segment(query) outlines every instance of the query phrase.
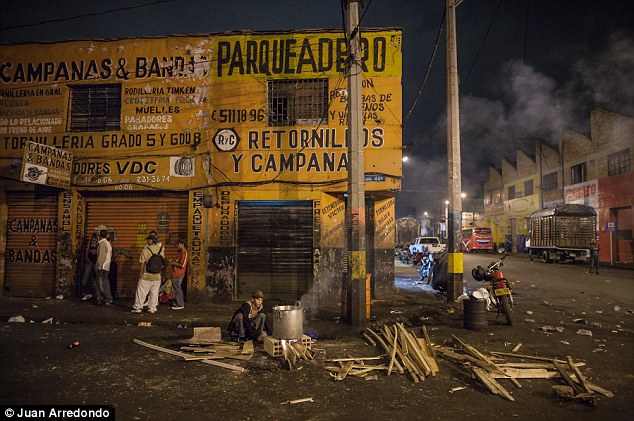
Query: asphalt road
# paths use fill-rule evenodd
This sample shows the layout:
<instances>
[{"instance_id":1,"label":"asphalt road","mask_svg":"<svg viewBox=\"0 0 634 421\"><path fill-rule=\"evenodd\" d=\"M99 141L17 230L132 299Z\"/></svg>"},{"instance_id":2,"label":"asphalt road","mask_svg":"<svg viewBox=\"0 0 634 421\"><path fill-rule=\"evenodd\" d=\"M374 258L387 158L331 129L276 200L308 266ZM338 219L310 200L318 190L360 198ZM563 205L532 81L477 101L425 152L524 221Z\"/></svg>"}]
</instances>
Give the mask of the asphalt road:
<instances>
[{"instance_id":1,"label":"asphalt road","mask_svg":"<svg viewBox=\"0 0 634 421\"><path fill-rule=\"evenodd\" d=\"M315 360L302 363L302 370L290 372L281 359L268 356L259 345L252 360L233 362L248 371L237 373L196 362L189 362L133 344L133 338L177 350L177 341L191 336L191 328L178 327L173 315L160 309L158 315L129 316L127 307L108 309L64 303L46 303L27 300L3 303L2 316L7 316L11 306L46 308L46 313L60 323L3 323L0 327L1 374L0 397L1 404L111 404L116 406L117 419L245 420L258 419L313 420L484 419L630 420L634 417L633 275L631 271L603 269L600 276L586 274L586 267L543 263L512 256L505 261L504 274L515 283L515 326L509 327L492 312L488 312L489 327L481 332L463 329L462 308L416 283L416 269L397 263L396 273L399 290L395 296L372 303L372 327L400 321L416 330L425 323L435 344L447 344L453 334L482 351L509 351L521 342L520 354L563 358L568 355L587 364L581 370L591 381L615 393L613 398L600 398L596 409L581 402L562 401L552 395L551 387L561 381L537 379L521 381L522 389L503 382L516 400L512 403L492 394L451 364L440 360L440 374L416 385L408 376L379 374L374 382L349 377L337 383L327 373L328 359L349 356L376 356L380 352L350 330L339 330L336 316L325 320L309 320L306 327L319 330ZM495 255L464 255L465 273L473 266L490 262ZM160 315L173 319L155 319L154 327L139 327L136 322ZM466 289L480 287L469 275L465 277ZM312 397L314 402L283 404L289 400ZM541 328L549 325L564 328L561 332L544 332ZM97 319L91 315L92 309L110 314ZM67 350L68 343L80 339L81 346ZM592 331L592 336L579 334L579 330ZM454 393L448 393L454 387L466 387Z\"/></svg>"}]
</instances>

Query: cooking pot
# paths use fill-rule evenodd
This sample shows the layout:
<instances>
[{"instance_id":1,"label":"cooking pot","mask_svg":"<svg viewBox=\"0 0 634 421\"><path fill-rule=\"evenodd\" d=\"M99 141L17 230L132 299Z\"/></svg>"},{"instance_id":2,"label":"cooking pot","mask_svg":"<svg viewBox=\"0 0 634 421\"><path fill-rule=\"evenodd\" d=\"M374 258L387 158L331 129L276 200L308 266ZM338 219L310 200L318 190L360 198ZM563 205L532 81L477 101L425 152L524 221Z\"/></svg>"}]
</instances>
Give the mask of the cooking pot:
<instances>
[{"instance_id":1,"label":"cooking pot","mask_svg":"<svg viewBox=\"0 0 634 421\"><path fill-rule=\"evenodd\" d=\"M296 340L301 339L303 332L303 309L300 302L298 300L295 305L279 306L273 306L273 337L282 340Z\"/></svg>"}]
</instances>

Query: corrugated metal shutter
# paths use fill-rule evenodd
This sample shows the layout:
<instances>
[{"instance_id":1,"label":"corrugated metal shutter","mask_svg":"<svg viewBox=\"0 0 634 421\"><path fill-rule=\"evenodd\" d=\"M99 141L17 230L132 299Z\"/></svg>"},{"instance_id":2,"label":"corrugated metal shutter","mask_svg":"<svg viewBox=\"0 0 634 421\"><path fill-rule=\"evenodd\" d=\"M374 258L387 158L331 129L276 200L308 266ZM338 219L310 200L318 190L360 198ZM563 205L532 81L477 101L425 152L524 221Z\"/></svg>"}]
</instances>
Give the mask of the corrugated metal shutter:
<instances>
[{"instance_id":1,"label":"corrugated metal shutter","mask_svg":"<svg viewBox=\"0 0 634 421\"><path fill-rule=\"evenodd\" d=\"M55 281L58 222L57 195L40 196L32 194L8 193L7 243L5 257L5 268L4 295L18 297L43 297L50 296L54 293Z\"/></svg>"},{"instance_id":2,"label":"corrugated metal shutter","mask_svg":"<svg viewBox=\"0 0 634 421\"><path fill-rule=\"evenodd\" d=\"M133 298L136 290L140 267L138 262L141 250L146 244L146 238L151 230L159 231L159 240L164 246L166 260L177 257L176 242L180 236L186 239L187 233L188 199L187 194L181 195L151 194L125 195L114 195L95 197L86 196L86 242L97 225L103 225L114 230L113 254L116 268L111 268L111 283L116 284L116 297L125 298ZM169 277L169 265L167 275Z\"/></svg>"},{"instance_id":3,"label":"corrugated metal shutter","mask_svg":"<svg viewBox=\"0 0 634 421\"><path fill-rule=\"evenodd\" d=\"M311 201L240 201L238 205L237 240L237 298L249 298L253 290L262 290L266 297L284 300L298 300L308 291L312 281L313 218Z\"/></svg>"}]
</instances>

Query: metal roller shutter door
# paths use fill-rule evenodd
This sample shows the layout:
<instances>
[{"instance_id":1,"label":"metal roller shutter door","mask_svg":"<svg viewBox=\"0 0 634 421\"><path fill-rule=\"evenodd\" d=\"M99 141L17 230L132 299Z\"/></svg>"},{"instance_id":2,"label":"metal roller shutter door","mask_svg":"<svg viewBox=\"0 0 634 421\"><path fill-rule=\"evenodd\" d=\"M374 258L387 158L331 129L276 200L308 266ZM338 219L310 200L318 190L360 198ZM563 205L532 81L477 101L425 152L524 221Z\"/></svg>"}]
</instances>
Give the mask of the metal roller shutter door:
<instances>
[{"instance_id":1,"label":"metal roller shutter door","mask_svg":"<svg viewBox=\"0 0 634 421\"><path fill-rule=\"evenodd\" d=\"M187 234L188 196L161 195L113 196L104 197L86 197L87 212L86 219L86 235L88 240L95 227L102 224L109 228L113 228L115 232L113 251L117 255L115 259L116 265L115 271L110 278L116 282L116 297L123 298L133 298L136 290L140 267L138 262L141 250L146 244L146 238L150 230L157 230L159 234L159 241L163 243L166 259L175 258L177 254L176 241L180 236L186 238ZM165 219L167 215L167 223L165 232L157 227L159 218ZM169 277L169 265L167 274Z\"/></svg>"},{"instance_id":2,"label":"metal roller shutter door","mask_svg":"<svg viewBox=\"0 0 634 421\"><path fill-rule=\"evenodd\" d=\"M312 283L312 261L313 227L312 201L240 201L238 205L237 238L237 298L247 299L254 290L262 290L265 297L293 301L301 298L309 289Z\"/></svg>"},{"instance_id":3,"label":"metal roller shutter door","mask_svg":"<svg viewBox=\"0 0 634 421\"><path fill-rule=\"evenodd\" d=\"M54 293L55 281L58 222L57 195L49 196L36 196L32 194L8 193L7 245L6 243L5 263L4 295L18 297L43 297L50 296Z\"/></svg>"}]
</instances>

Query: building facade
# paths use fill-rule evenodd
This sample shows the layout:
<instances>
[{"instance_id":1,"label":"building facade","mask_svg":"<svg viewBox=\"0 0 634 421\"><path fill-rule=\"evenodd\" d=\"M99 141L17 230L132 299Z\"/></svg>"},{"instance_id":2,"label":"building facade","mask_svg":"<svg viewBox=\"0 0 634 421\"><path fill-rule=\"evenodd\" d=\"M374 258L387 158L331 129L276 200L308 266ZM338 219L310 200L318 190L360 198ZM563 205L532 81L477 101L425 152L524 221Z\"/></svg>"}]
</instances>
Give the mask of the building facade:
<instances>
[{"instance_id":1,"label":"building facade","mask_svg":"<svg viewBox=\"0 0 634 421\"><path fill-rule=\"evenodd\" d=\"M292 32L238 32L192 36L76 41L46 44L3 45L0 72L0 175L3 180L0 198L3 222L1 235L3 294L14 296L46 296L59 293L74 293L82 269L86 241L97 225L108 226L115 255L112 277L118 297L132 297L136 286L139 253L150 230L157 230L168 258L176 255L176 243L183 238L190 252L188 295L242 300L258 288L272 298L323 302L339 296L346 265L345 216L348 158L346 141L347 113L346 42L340 31L305 30ZM401 30L389 28L365 30L362 35L363 99L365 145L367 272L372 274L372 292L376 297L393 288L394 196L400 190L402 138L401 125ZM25 153L34 144L51 146L73 156L69 184L53 184L56 176L64 178L64 170L47 167L24 169ZM28 176L40 175L36 185Z\"/></svg>"},{"instance_id":2,"label":"building facade","mask_svg":"<svg viewBox=\"0 0 634 421\"><path fill-rule=\"evenodd\" d=\"M542 140L536 140L534 161L519 150L517 154L517 165L503 161L502 182L497 171L490 171L489 178L485 184L485 214L495 234L498 226L495 221L506 220L506 242L514 242L513 250L522 251L522 235L526 233L526 217L535 210L549 208L562 204L584 204L593 207L598 214L596 232L600 247L600 260L605 262L624 263L634 263L632 248L633 219L632 208L634 196L631 161L634 148L634 119L604 109L594 108L590 117L590 137L568 128L562 131L557 148ZM502 217L492 199L497 194L501 181L504 185L504 211ZM524 201L521 212L517 212L519 199ZM500 236L494 235L494 240L499 246ZM523 224L523 230L517 224Z\"/></svg>"}]
</instances>

